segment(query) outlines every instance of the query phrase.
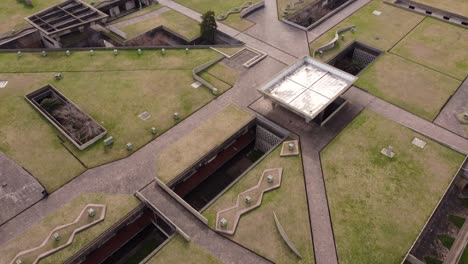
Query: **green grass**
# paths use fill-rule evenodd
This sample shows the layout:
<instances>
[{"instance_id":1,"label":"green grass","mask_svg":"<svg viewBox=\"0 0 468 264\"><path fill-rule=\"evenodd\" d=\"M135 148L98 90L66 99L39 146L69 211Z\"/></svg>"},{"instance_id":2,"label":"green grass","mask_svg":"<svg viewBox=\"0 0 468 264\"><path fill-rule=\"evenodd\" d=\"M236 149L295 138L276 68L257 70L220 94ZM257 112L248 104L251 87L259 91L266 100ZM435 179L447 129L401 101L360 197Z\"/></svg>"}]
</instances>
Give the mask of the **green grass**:
<instances>
[{"instance_id":1,"label":"green grass","mask_svg":"<svg viewBox=\"0 0 468 264\"><path fill-rule=\"evenodd\" d=\"M256 166L245 175L202 213L209 221L210 227L214 228L217 212L234 205L239 194L257 184L264 170L272 168L283 168L282 182L280 187L264 194L261 206L244 215L240 219L235 234L227 237L237 242L276 263L313 263L314 260L308 209L301 158L300 156L280 157L281 146L279 146ZM282 239L275 226L273 212L275 212L289 238L303 256L302 260L298 259Z\"/></svg>"},{"instance_id":2,"label":"green grass","mask_svg":"<svg viewBox=\"0 0 468 264\"><path fill-rule=\"evenodd\" d=\"M200 36L200 29L199 24L197 21L190 18L173 10L170 10L157 16L151 17L139 22L124 26L118 28L127 34L127 39L131 39L155 28L162 25L183 37L189 41L194 39Z\"/></svg>"},{"instance_id":3,"label":"green grass","mask_svg":"<svg viewBox=\"0 0 468 264\"><path fill-rule=\"evenodd\" d=\"M444 235L438 235L437 237L444 247L450 250L455 240L456 239L447 235L443 234Z\"/></svg>"},{"instance_id":4,"label":"green grass","mask_svg":"<svg viewBox=\"0 0 468 264\"><path fill-rule=\"evenodd\" d=\"M207 252L202 248L192 242L188 242L184 240L182 236L176 235L146 263L152 264L156 264L177 263L193 263L216 264L220 264L222 263L219 259Z\"/></svg>"},{"instance_id":5,"label":"green grass","mask_svg":"<svg viewBox=\"0 0 468 264\"><path fill-rule=\"evenodd\" d=\"M136 150L156 137L151 134L151 127L155 127L162 133L176 124L172 117L173 112L179 112L182 119L186 117L216 97L206 88L193 89L189 85L194 82L191 71L194 67L220 57L218 53L209 49L201 50L193 50L188 55L182 50L168 50L166 55L162 56L159 51L145 51L141 57L137 56L135 51L121 51L117 57L113 56L111 51L98 51L93 58L86 52L75 52L68 58L62 52L50 53L47 58L43 58L37 53L25 53L19 61L14 53L0 53L0 79L9 81L7 88L0 90L0 150L31 172L50 192L55 190L85 170L80 161L88 167L92 167L128 156L131 152L126 150L125 145L130 141ZM24 95L44 86L50 83L108 130L108 136L113 136L115 143L111 148L104 148L101 140L84 151L79 150L66 140L63 145L58 136L63 137L54 127L23 99ZM140 120L137 116L144 111L148 111L153 116L146 121ZM64 78L58 82L54 80L55 72L62 72ZM220 93L231 87L219 81L226 86L220 87ZM73 157L65 147L80 159Z\"/></svg>"},{"instance_id":6,"label":"green grass","mask_svg":"<svg viewBox=\"0 0 468 264\"><path fill-rule=\"evenodd\" d=\"M18 252L39 246L43 241L55 227L74 221L86 204L91 203L102 204L106 204L106 215L103 221L95 225L76 234L75 238L71 245L45 258L40 262L41 264L50 263L62 263L67 259L84 247L131 211L138 206L140 202L132 195L114 194L82 194L46 217L40 222L36 224L19 236L14 239L3 244L0 250L0 264L8 264Z\"/></svg>"},{"instance_id":7,"label":"green grass","mask_svg":"<svg viewBox=\"0 0 468 264\"><path fill-rule=\"evenodd\" d=\"M443 261L442 261L435 257L430 256L426 256L428 257L425 257L425 260L427 264L443 264Z\"/></svg>"},{"instance_id":8,"label":"green grass","mask_svg":"<svg viewBox=\"0 0 468 264\"><path fill-rule=\"evenodd\" d=\"M121 22L138 17L152 12L159 9L164 6L157 4L155 4L144 8L140 10L112 21L110 24L113 24Z\"/></svg>"},{"instance_id":9,"label":"green grass","mask_svg":"<svg viewBox=\"0 0 468 264\"><path fill-rule=\"evenodd\" d=\"M363 110L321 153L322 165L338 255L341 263L400 263L416 238L450 183L463 160L464 156L404 127L368 110ZM392 159L381 154L379 150L392 144L396 156ZM415 136L427 142L425 149L417 148L410 143Z\"/></svg>"},{"instance_id":10,"label":"green grass","mask_svg":"<svg viewBox=\"0 0 468 264\"><path fill-rule=\"evenodd\" d=\"M6 1L0 1L0 34L11 31L13 29L21 29L30 25L23 19L26 17L43 10L51 6L63 2L60 0L33 0L34 8L30 8L26 6L19 1L15 0L10 0Z\"/></svg>"},{"instance_id":11,"label":"green grass","mask_svg":"<svg viewBox=\"0 0 468 264\"><path fill-rule=\"evenodd\" d=\"M431 121L436 117L452 94L456 91L462 82L448 76L427 68L395 55L388 53L379 58L368 68L360 75L358 80L355 85L373 94L414 114Z\"/></svg>"},{"instance_id":12,"label":"green grass","mask_svg":"<svg viewBox=\"0 0 468 264\"><path fill-rule=\"evenodd\" d=\"M218 63L205 70L205 72L213 76L218 76L219 79L228 84L232 86L234 85L239 76L239 73L223 63Z\"/></svg>"},{"instance_id":13,"label":"green grass","mask_svg":"<svg viewBox=\"0 0 468 264\"><path fill-rule=\"evenodd\" d=\"M179 3L202 14L208 11L214 11L216 16L226 12L232 8L241 6L247 0L232 0L228 1L224 0L175 0ZM231 14L228 18L222 21L218 21L218 23L222 23L234 28L240 31L244 31L255 24L245 19L240 18L239 14ZM252 1L254 3L256 2Z\"/></svg>"},{"instance_id":14,"label":"green grass","mask_svg":"<svg viewBox=\"0 0 468 264\"><path fill-rule=\"evenodd\" d=\"M157 177L166 183L170 182L173 178L177 176L194 163L200 159L209 152L221 144L255 118L249 113L241 109L234 105L230 105L202 123L196 128L173 144L161 153L157 160L158 168Z\"/></svg>"},{"instance_id":15,"label":"green grass","mask_svg":"<svg viewBox=\"0 0 468 264\"><path fill-rule=\"evenodd\" d=\"M329 42L334 38L336 30L345 27L355 25L357 30L355 33L348 31L344 33L345 41L340 40L338 45L333 49L326 52L321 60L327 60L355 40L359 41L381 50L389 50L419 23L425 18L423 16L386 4L381 0L374 0L366 5L321 36L310 44L311 52L315 49ZM375 10L383 12L379 17L371 13Z\"/></svg>"},{"instance_id":16,"label":"green grass","mask_svg":"<svg viewBox=\"0 0 468 264\"><path fill-rule=\"evenodd\" d=\"M427 18L420 24L393 49L392 52L414 61L463 81L466 77L468 73L468 50L466 45L468 42L468 31L463 28L431 18Z\"/></svg>"},{"instance_id":17,"label":"green grass","mask_svg":"<svg viewBox=\"0 0 468 264\"><path fill-rule=\"evenodd\" d=\"M457 227L460 229L463 225L465 221L465 218L459 216L453 215L449 215L448 218L448 220L452 223Z\"/></svg>"},{"instance_id":18,"label":"green grass","mask_svg":"<svg viewBox=\"0 0 468 264\"><path fill-rule=\"evenodd\" d=\"M459 264L468 264L468 247L466 247L464 251L462 256L459 261Z\"/></svg>"}]
</instances>

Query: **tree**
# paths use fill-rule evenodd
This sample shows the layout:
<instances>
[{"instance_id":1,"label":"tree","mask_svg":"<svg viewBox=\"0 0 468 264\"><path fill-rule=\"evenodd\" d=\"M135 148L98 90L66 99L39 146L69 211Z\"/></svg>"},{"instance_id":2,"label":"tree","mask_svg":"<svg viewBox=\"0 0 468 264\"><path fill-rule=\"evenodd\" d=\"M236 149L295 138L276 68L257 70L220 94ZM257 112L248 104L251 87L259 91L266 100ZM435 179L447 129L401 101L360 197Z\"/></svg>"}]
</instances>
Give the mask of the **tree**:
<instances>
[{"instance_id":1,"label":"tree","mask_svg":"<svg viewBox=\"0 0 468 264\"><path fill-rule=\"evenodd\" d=\"M200 33L203 40L208 44L213 44L215 40L215 36L217 28L217 24L215 18L215 13L212 11L207 11L206 13L202 15L202 21L200 24Z\"/></svg>"}]
</instances>

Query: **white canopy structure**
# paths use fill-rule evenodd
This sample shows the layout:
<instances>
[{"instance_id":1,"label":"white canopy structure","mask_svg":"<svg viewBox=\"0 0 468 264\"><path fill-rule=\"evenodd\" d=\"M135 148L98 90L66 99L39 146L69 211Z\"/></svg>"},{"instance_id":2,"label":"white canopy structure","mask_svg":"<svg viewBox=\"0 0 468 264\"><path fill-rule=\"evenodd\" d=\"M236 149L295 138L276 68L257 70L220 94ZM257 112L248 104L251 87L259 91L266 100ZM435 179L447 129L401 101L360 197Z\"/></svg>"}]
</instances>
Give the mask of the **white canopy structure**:
<instances>
[{"instance_id":1,"label":"white canopy structure","mask_svg":"<svg viewBox=\"0 0 468 264\"><path fill-rule=\"evenodd\" d=\"M305 118L308 123L322 112L351 86L359 77L347 73L327 64L321 62L310 57L304 57L280 73L265 85L258 89L264 96Z\"/></svg>"}]
</instances>

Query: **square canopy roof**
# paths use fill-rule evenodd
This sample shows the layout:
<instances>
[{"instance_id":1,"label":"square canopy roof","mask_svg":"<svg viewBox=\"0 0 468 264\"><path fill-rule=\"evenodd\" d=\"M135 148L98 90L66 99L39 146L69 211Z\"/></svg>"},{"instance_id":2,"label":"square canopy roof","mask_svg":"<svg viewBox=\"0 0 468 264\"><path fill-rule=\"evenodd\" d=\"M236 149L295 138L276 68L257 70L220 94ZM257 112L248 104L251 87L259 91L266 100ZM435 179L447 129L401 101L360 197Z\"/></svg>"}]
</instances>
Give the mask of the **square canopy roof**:
<instances>
[{"instance_id":1,"label":"square canopy roof","mask_svg":"<svg viewBox=\"0 0 468 264\"><path fill-rule=\"evenodd\" d=\"M283 71L262 87L258 89L263 95L304 117L309 121L314 118L336 99L341 95L357 80L356 76L347 73L329 65L321 62L310 57L305 57Z\"/></svg>"},{"instance_id":2,"label":"square canopy roof","mask_svg":"<svg viewBox=\"0 0 468 264\"><path fill-rule=\"evenodd\" d=\"M104 21L108 16L92 6L80 0L68 0L44 10L25 18L26 21L38 29L43 33L49 36L58 36L62 34L65 34L78 29L83 26L90 25L98 21Z\"/></svg>"}]
</instances>

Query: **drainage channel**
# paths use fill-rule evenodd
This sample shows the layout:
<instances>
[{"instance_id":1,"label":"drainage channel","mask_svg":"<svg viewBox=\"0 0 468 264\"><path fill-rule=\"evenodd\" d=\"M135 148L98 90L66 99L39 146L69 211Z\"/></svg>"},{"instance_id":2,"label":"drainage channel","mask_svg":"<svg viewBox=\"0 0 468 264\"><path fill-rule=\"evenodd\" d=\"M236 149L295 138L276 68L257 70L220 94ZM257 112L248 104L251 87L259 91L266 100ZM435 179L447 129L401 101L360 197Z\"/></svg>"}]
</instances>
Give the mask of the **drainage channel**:
<instances>
[{"instance_id":1,"label":"drainage channel","mask_svg":"<svg viewBox=\"0 0 468 264\"><path fill-rule=\"evenodd\" d=\"M187 175L182 177L178 177L178 181L170 184L175 193L184 199L190 206L199 211L205 207L228 188L250 169L254 166L256 161L258 161L282 141L283 141L287 134L283 129L279 129L265 120L261 120L257 118L251 125L236 138L223 143L222 147L208 154L206 162L200 166L199 164L193 166Z\"/></svg>"},{"instance_id":2,"label":"drainage channel","mask_svg":"<svg viewBox=\"0 0 468 264\"><path fill-rule=\"evenodd\" d=\"M107 231L102 235L88 247L69 259L66 263L97 264L136 264L141 262L167 240L174 234L175 228L146 206L142 206L133 212L118 224Z\"/></svg>"}]
</instances>

